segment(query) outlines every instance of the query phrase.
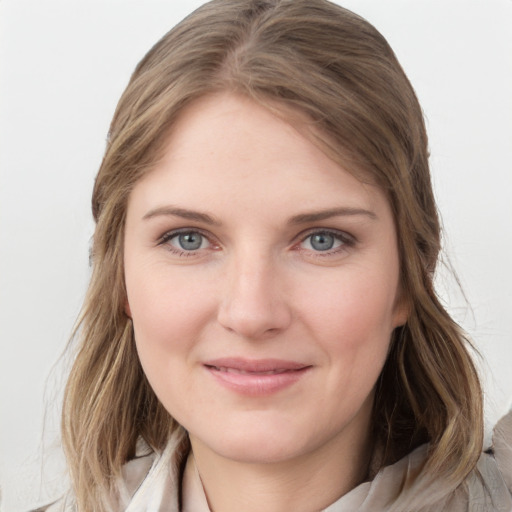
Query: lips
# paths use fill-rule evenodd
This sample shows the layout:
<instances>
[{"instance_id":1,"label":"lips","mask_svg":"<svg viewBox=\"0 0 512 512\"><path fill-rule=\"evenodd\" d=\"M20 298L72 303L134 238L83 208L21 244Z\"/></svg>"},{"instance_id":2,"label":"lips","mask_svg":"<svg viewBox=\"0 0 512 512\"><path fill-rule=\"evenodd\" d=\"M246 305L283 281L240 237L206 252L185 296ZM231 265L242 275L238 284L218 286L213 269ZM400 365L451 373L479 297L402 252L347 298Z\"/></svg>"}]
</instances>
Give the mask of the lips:
<instances>
[{"instance_id":1,"label":"lips","mask_svg":"<svg viewBox=\"0 0 512 512\"><path fill-rule=\"evenodd\" d=\"M297 370L289 370L279 369L264 371L248 371L235 368L225 367L221 367L213 366L212 368L218 371L230 373L244 374L249 375L267 375L278 374Z\"/></svg>"},{"instance_id":2,"label":"lips","mask_svg":"<svg viewBox=\"0 0 512 512\"><path fill-rule=\"evenodd\" d=\"M310 370L311 366L299 362L276 359L251 360L240 358L222 358L205 362L204 366L217 382L232 391L247 395L264 395L276 393L292 385L298 381Z\"/></svg>"}]
</instances>

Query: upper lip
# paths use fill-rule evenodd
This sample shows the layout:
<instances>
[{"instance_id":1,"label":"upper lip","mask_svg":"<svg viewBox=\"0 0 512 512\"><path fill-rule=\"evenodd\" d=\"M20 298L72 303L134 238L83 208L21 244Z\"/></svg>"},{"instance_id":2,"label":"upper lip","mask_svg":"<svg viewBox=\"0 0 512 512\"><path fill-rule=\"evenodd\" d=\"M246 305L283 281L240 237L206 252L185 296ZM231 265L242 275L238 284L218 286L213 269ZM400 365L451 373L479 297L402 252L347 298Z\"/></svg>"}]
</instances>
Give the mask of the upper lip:
<instances>
[{"instance_id":1,"label":"upper lip","mask_svg":"<svg viewBox=\"0 0 512 512\"><path fill-rule=\"evenodd\" d=\"M235 357L228 357L209 360L204 362L205 366L230 369L246 372L255 372L253 373L276 371L288 371L304 369L310 366L306 364L294 361L278 359L250 359Z\"/></svg>"}]
</instances>

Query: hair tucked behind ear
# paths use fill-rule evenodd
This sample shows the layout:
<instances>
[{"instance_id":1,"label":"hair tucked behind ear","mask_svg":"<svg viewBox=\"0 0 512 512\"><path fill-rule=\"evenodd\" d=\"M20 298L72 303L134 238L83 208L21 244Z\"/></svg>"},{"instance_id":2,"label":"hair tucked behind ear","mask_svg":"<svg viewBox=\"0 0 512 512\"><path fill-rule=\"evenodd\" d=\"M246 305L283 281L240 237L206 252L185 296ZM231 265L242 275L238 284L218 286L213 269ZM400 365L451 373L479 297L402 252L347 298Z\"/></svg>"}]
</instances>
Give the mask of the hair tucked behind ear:
<instances>
[{"instance_id":1,"label":"hair tucked behind ear","mask_svg":"<svg viewBox=\"0 0 512 512\"><path fill-rule=\"evenodd\" d=\"M458 485L477 463L482 443L482 399L480 386L465 336L436 297L433 281L440 245L440 227L429 175L427 139L421 109L411 86L387 42L369 23L352 13L324 0L214 0L192 14L160 40L138 65L118 105L111 127L106 152L94 186L93 213L97 224L94 238L92 279L76 333L76 359L67 385L63 415L63 438L79 511L108 510L110 496L115 496L114 483L123 463L133 457L137 438L142 437L155 450L162 450L172 432L180 428L162 407L145 379L136 353L131 322L125 312L126 297L123 264L123 236L128 198L134 184L157 162L164 139L181 111L197 98L220 90L246 95L285 117L298 110L311 121L305 129L332 159L338 160L360 177L374 182L386 193L394 214L400 253L402 298L409 306L408 324L396 329L387 361L378 383L372 423L382 466L392 463L421 443L430 442L425 472Z\"/></svg>"}]
</instances>

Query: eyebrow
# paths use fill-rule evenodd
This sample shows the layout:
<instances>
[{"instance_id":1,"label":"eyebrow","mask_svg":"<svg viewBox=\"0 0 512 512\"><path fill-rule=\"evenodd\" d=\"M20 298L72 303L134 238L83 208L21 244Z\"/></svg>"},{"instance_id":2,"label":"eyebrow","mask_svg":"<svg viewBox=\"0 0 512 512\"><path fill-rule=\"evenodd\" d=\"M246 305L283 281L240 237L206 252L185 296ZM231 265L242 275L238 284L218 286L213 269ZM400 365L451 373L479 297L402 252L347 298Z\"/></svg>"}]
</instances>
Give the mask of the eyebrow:
<instances>
[{"instance_id":1,"label":"eyebrow","mask_svg":"<svg viewBox=\"0 0 512 512\"><path fill-rule=\"evenodd\" d=\"M308 212L294 216L290 219L289 224L294 225L320 221L340 216L358 216L360 215L368 217L372 220L376 220L377 216L373 211L360 208L348 207L341 207L339 208L332 208L318 211Z\"/></svg>"},{"instance_id":2,"label":"eyebrow","mask_svg":"<svg viewBox=\"0 0 512 512\"><path fill-rule=\"evenodd\" d=\"M339 216L358 216L360 215L368 217L373 220L377 220L377 216L373 211L360 208L348 207L339 207L299 214L292 217L287 224L294 225L320 221ZM143 216L143 220L147 220L159 216L172 216L203 223L214 226L221 226L220 222L207 213L171 206L165 206L156 208L151 210Z\"/></svg>"},{"instance_id":3,"label":"eyebrow","mask_svg":"<svg viewBox=\"0 0 512 512\"><path fill-rule=\"evenodd\" d=\"M172 216L195 221L215 226L222 224L207 213L171 206L165 206L163 207L159 207L151 210L143 216L143 220L147 220L159 216Z\"/></svg>"}]
</instances>

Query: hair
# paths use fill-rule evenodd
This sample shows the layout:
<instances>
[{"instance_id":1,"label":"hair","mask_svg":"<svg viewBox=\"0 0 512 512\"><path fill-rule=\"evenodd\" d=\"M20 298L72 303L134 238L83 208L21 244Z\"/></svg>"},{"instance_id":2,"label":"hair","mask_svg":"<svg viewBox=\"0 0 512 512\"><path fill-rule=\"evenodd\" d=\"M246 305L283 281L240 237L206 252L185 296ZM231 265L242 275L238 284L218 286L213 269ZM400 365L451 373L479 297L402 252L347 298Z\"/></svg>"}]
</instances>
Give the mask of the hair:
<instances>
[{"instance_id":1,"label":"hair","mask_svg":"<svg viewBox=\"0 0 512 512\"><path fill-rule=\"evenodd\" d=\"M422 112L412 87L385 38L363 18L325 0L214 0L199 8L164 36L138 64L120 100L110 127L106 150L93 190L92 208L96 226L91 257L93 269L87 296L75 331L75 359L66 388L62 420L63 442L79 511L93 511L108 508L104 496L115 492L114 483L124 463L134 457L136 441L141 437L154 451L161 451L173 433L181 428L157 399L144 374L137 355L131 321L125 313L126 296L123 262L124 229L128 200L135 183L155 166L172 125L187 105L208 94L227 92L246 96L286 117L297 111L310 121L307 130L332 158L349 164L349 171L368 177L385 192L393 212L398 237L401 289L410 310L407 323L393 332L387 360L377 383L372 422L374 443L379 455L377 469L393 463L419 445L429 442L427 461L421 475L435 475L457 486L475 466L482 448L482 392L470 351L470 343L436 296L433 280L440 249L440 224L430 180L427 137Z\"/></svg>"}]
</instances>

